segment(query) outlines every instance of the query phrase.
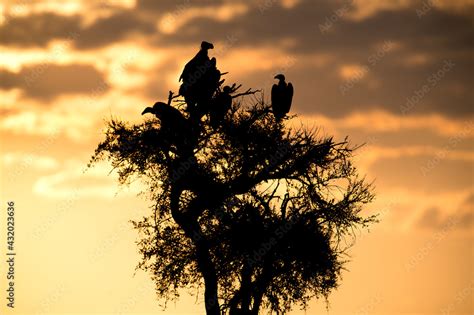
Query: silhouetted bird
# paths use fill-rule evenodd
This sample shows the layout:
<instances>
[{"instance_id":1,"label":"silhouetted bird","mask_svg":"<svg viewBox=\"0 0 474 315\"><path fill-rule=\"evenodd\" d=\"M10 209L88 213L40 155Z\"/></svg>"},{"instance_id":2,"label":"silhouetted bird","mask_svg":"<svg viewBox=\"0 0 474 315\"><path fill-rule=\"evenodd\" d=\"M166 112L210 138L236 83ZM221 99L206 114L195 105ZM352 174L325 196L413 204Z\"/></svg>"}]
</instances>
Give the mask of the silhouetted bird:
<instances>
[{"instance_id":1,"label":"silhouetted bird","mask_svg":"<svg viewBox=\"0 0 474 315\"><path fill-rule=\"evenodd\" d=\"M219 126L223 121L226 114L228 112L232 105L231 87L225 86L222 92L218 93L215 98L211 101L211 105L209 111L210 121L211 125L215 128Z\"/></svg>"},{"instance_id":2,"label":"silhouetted bird","mask_svg":"<svg viewBox=\"0 0 474 315\"><path fill-rule=\"evenodd\" d=\"M273 113L276 119L279 120L283 118L290 110L294 90L292 83L285 83L285 76L282 74L277 74L274 78L279 80L278 84L274 84L272 88L271 97Z\"/></svg>"},{"instance_id":3,"label":"silhouetted bird","mask_svg":"<svg viewBox=\"0 0 474 315\"><path fill-rule=\"evenodd\" d=\"M190 125L186 119L179 110L165 103L161 102L156 102L153 107L149 107L145 108L142 114L151 113L155 115L159 119L161 124L160 133L162 135L168 137L168 140L176 145L180 149L186 147L188 147L190 142L193 138L193 133Z\"/></svg>"},{"instance_id":4,"label":"silhouetted bird","mask_svg":"<svg viewBox=\"0 0 474 315\"><path fill-rule=\"evenodd\" d=\"M211 98L214 93L219 85L219 83L221 75L220 71L217 69L216 64L216 58L213 57L210 61L210 65L200 81L201 85L203 89L203 96L207 98Z\"/></svg>"},{"instance_id":5,"label":"silhouetted bird","mask_svg":"<svg viewBox=\"0 0 474 315\"><path fill-rule=\"evenodd\" d=\"M160 119L163 128L172 129L171 127L178 127L186 124L186 120L179 110L165 103L161 102L157 102L151 107L146 107L142 113L142 115L149 113L153 113L156 117Z\"/></svg>"},{"instance_id":6,"label":"silhouetted bird","mask_svg":"<svg viewBox=\"0 0 474 315\"><path fill-rule=\"evenodd\" d=\"M208 104L219 84L220 78L220 72L216 67L216 58L209 59L208 50L214 48L213 44L205 41L201 42L201 48L194 58L187 63L179 79L183 81L179 89L179 93L184 97L187 105L187 109L191 116L198 119L206 113Z\"/></svg>"},{"instance_id":7,"label":"silhouetted bird","mask_svg":"<svg viewBox=\"0 0 474 315\"><path fill-rule=\"evenodd\" d=\"M213 44L205 41L201 42L201 48L199 52L195 56L195 57L186 64L184 69L179 79L179 81L183 80L183 83L192 79L197 79L199 71L203 71L207 65L208 68L211 62L208 55L208 50L214 48ZM214 60L214 67L215 65L215 58Z\"/></svg>"}]
</instances>

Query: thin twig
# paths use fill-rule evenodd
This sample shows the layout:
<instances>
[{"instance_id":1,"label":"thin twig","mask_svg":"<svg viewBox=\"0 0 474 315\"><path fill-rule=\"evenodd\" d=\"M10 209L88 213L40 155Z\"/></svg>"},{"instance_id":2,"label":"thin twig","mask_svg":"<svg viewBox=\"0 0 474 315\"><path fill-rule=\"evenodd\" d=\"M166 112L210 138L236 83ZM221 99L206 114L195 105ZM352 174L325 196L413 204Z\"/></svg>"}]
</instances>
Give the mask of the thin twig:
<instances>
[{"instance_id":1,"label":"thin twig","mask_svg":"<svg viewBox=\"0 0 474 315\"><path fill-rule=\"evenodd\" d=\"M261 90L253 90L253 91L249 88L247 91L240 93L237 94L232 96L232 98L235 98L241 96L248 95L252 95L258 92L261 92Z\"/></svg>"}]
</instances>

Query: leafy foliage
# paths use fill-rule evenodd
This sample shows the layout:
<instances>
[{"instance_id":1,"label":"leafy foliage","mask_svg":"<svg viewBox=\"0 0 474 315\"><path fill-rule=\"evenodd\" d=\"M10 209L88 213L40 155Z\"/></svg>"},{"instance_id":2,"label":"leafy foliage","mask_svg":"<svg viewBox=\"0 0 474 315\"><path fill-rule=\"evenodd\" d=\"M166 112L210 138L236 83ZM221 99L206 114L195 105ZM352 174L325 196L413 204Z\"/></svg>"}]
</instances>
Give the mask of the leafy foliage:
<instances>
[{"instance_id":1,"label":"leafy foliage","mask_svg":"<svg viewBox=\"0 0 474 315\"><path fill-rule=\"evenodd\" d=\"M180 288L206 288L205 302L208 312L213 303L218 305L223 313L238 314L256 314L263 309L285 313L295 305L305 308L309 300L315 297L326 297L338 285L341 270L346 260L347 240L353 240L354 230L375 222L375 217L362 217L362 207L373 200L372 186L359 177L351 161L353 149L346 140L337 144L331 137L320 138L315 130L285 128L286 118L283 122L276 121L268 105L256 97L244 95L231 109L220 126L211 125L207 116L193 121L187 112L180 110L193 126L195 137L189 150L183 151L168 140L165 132L160 129L160 119L149 119L136 126L114 120L109 122L104 141L99 144L91 161L108 160L119 173L121 185L140 177L148 186L147 194L152 202L151 215L133 223L139 234L138 247L143 257L138 267L149 272L156 284L156 292L165 302L178 297ZM179 100L173 105L178 109L182 104Z\"/></svg>"}]
</instances>

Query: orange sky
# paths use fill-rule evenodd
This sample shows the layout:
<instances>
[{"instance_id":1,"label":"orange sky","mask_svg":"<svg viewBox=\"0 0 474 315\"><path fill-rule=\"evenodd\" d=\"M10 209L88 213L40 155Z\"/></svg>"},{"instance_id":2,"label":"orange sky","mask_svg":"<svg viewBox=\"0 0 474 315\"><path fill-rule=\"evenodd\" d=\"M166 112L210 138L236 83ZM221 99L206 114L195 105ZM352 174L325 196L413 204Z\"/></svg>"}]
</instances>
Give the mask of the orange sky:
<instances>
[{"instance_id":1,"label":"orange sky","mask_svg":"<svg viewBox=\"0 0 474 315\"><path fill-rule=\"evenodd\" d=\"M292 111L299 116L291 123L317 127L340 140L347 135L354 144L367 143L355 156L359 169L377 186L377 200L367 208L367 214L378 212L382 221L361 233L339 288L330 296L328 312L324 301L313 301L305 314L474 314L474 224L473 67L473 1L364 0L344 1L277 0L221 1L189 0L131 1L4 1L0 1L0 141L1 201L4 208L8 199L16 202L16 306L13 311L0 303L1 314L123 313L144 314L204 314L201 295L197 300L184 291L180 300L163 312L155 299L150 277L134 268L140 260L135 244L138 236L127 221L147 214L149 202L136 196L141 184L119 188L109 165L102 164L85 171L86 164L100 139L106 118L116 117L137 123L143 108L166 97L169 89L177 91L179 74L185 62L194 55L202 39L215 43L211 52L222 71L228 71L227 80L242 83L244 87L270 89L276 72L283 72L296 88ZM1 242L5 244L6 213L0 212ZM5 292L7 282L1 275L0 292ZM4 244L0 253L4 261ZM3 275L6 264L0 264Z\"/></svg>"}]
</instances>

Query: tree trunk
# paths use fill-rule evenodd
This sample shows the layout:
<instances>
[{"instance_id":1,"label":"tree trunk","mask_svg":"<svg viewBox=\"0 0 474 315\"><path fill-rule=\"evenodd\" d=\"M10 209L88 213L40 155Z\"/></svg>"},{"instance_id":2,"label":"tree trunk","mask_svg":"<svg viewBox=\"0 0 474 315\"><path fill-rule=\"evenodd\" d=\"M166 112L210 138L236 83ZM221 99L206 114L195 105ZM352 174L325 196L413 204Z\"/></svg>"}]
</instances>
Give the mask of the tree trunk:
<instances>
[{"instance_id":1,"label":"tree trunk","mask_svg":"<svg viewBox=\"0 0 474 315\"><path fill-rule=\"evenodd\" d=\"M207 241L203 236L202 231L197 222L185 223L185 226L181 225L189 238L190 236L195 246L196 252L196 256L198 267L203 277L205 285L205 299L206 315L220 315L220 310L218 300L218 284L216 270L211 258L210 251Z\"/></svg>"},{"instance_id":2,"label":"tree trunk","mask_svg":"<svg viewBox=\"0 0 474 315\"><path fill-rule=\"evenodd\" d=\"M205 299L206 315L220 315L220 309L218 299L218 284L216 270L211 258L209 245L197 221L197 218L191 219L186 213L182 213L179 208L179 193L177 190L174 195L172 193L171 207L172 215L177 224L183 229L187 237L191 239L195 247L198 267L203 277L205 285Z\"/></svg>"},{"instance_id":3,"label":"tree trunk","mask_svg":"<svg viewBox=\"0 0 474 315\"><path fill-rule=\"evenodd\" d=\"M218 300L218 291L217 278L216 274L215 267L211 261L208 249L204 246L196 246L198 266L203 276L205 285L205 299L206 315L220 315L220 310Z\"/></svg>"},{"instance_id":4,"label":"tree trunk","mask_svg":"<svg viewBox=\"0 0 474 315\"><path fill-rule=\"evenodd\" d=\"M251 280L252 272L251 268L246 261L245 263L244 261L244 265L241 272L242 278L241 288L242 294L242 302L241 306L243 311L249 313L250 309L251 297Z\"/></svg>"},{"instance_id":5,"label":"tree trunk","mask_svg":"<svg viewBox=\"0 0 474 315\"><path fill-rule=\"evenodd\" d=\"M253 293L253 298L254 302L252 310L250 314L254 315L258 315L259 310L263 299L263 295L264 295L273 277L273 269L266 259L264 262L262 273L255 279L252 295Z\"/></svg>"},{"instance_id":6,"label":"tree trunk","mask_svg":"<svg viewBox=\"0 0 474 315\"><path fill-rule=\"evenodd\" d=\"M229 304L230 306L230 315L238 315L251 314L250 306L252 297L251 287L252 283L251 284L252 268L245 261L241 271L241 282L239 290L236 291L231 299Z\"/></svg>"}]
</instances>

